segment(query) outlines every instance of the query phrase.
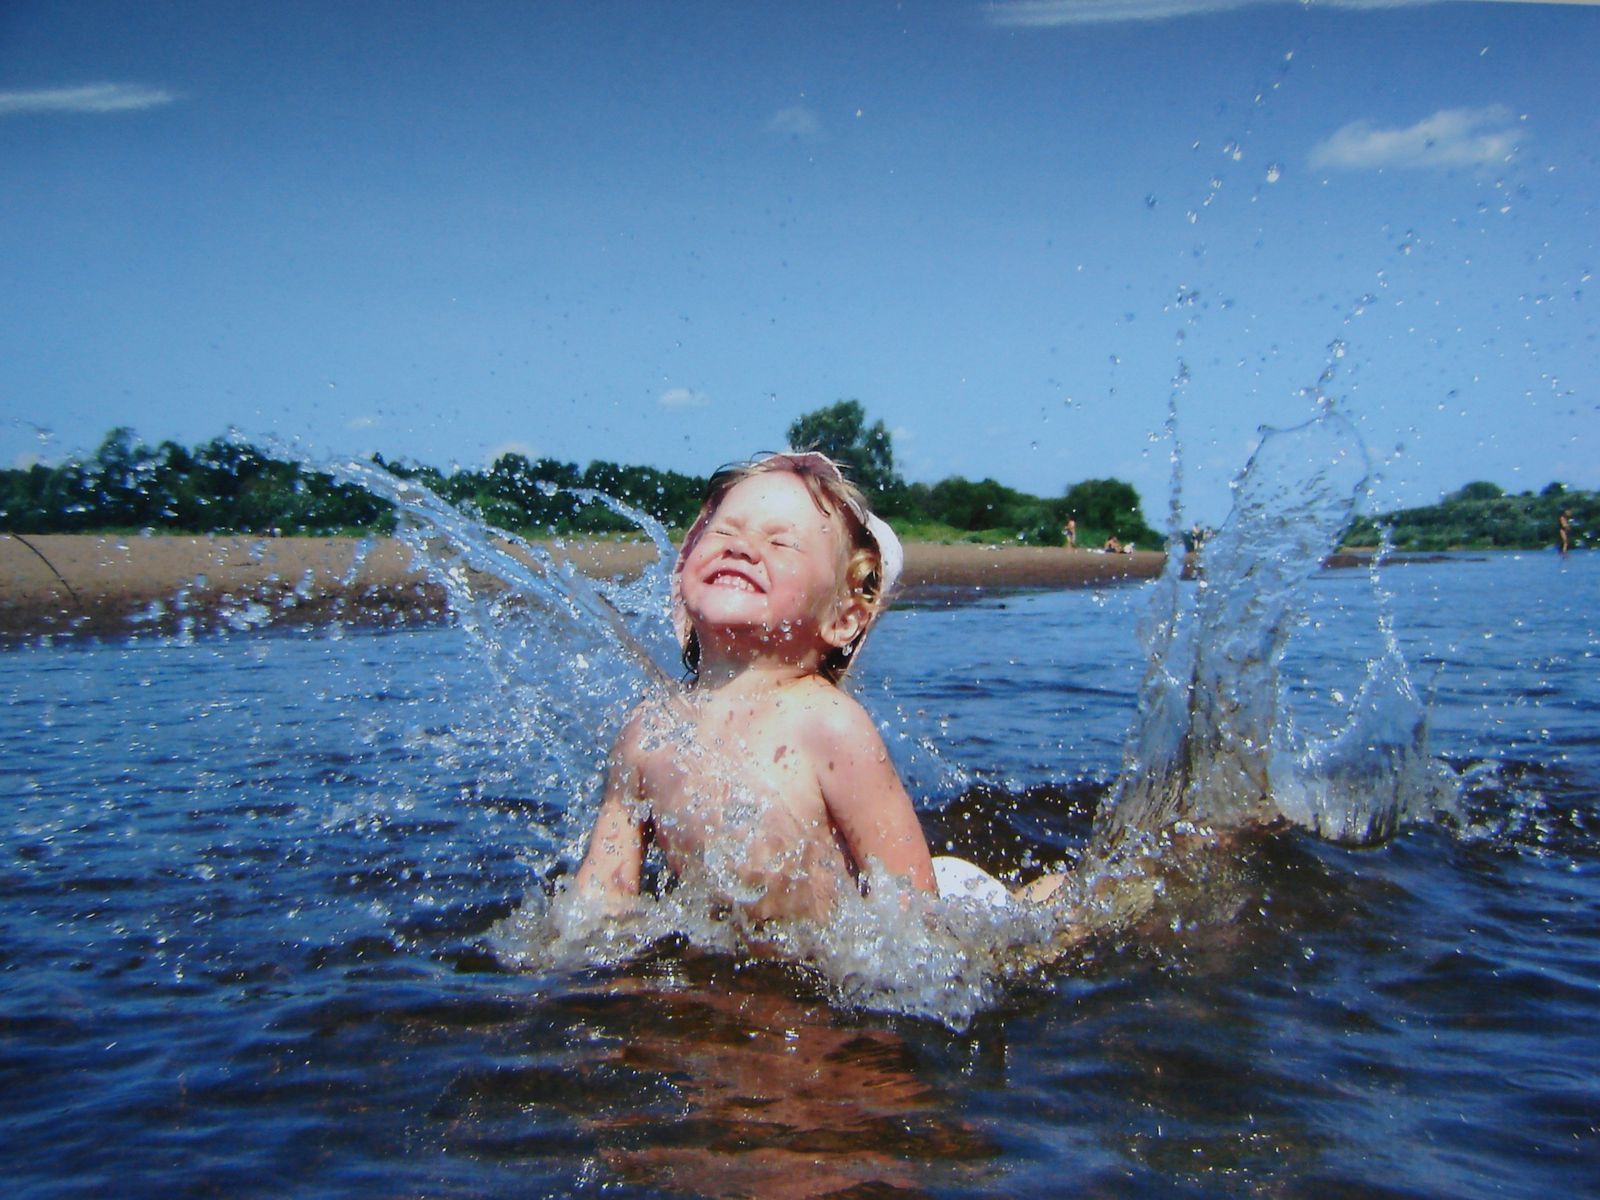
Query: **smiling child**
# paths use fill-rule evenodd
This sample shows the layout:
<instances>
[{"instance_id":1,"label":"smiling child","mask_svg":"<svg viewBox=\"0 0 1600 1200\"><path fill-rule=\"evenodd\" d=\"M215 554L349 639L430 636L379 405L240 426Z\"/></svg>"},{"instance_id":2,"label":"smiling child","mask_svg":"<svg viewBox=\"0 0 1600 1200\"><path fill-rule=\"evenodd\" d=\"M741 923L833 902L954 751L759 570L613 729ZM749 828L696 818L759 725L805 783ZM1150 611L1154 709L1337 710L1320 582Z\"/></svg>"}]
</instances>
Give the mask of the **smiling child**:
<instances>
[{"instance_id":1,"label":"smiling child","mask_svg":"<svg viewBox=\"0 0 1600 1200\"><path fill-rule=\"evenodd\" d=\"M632 712L611 753L603 799L576 882L578 893L616 912L630 907L640 892L646 852L659 846L670 880L702 887L713 906L758 924L774 919L827 920L840 893L891 885L921 893L955 893L1000 905L1012 902L1005 886L962 860L932 857L912 804L875 726L861 705L838 686L884 606L903 565L899 541L826 455L808 452L776 454L718 472L680 550L673 574L673 618L691 680L686 692L644 702ZM1017 894L1043 900L1060 880L1047 876Z\"/></svg>"},{"instance_id":2,"label":"smiling child","mask_svg":"<svg viewBox=\"0 0 1600 1200\"><path fill-rule=\"evenodd\" d=\"M683 698L644 703L633 712L612 751L604 797L577 882L579 892L624 909L639 892L645 851L656 844L672 877L697 881L715 902L758 922L776 918L826 919L841 889L867 888L893 875L900 886L931 893L936 889L929 851L912 805L872 721L861 705L837 686L878 615L900 566L900 544L827 457L808 453L774 455L717 473L673 570L674 617L692 680Z\"/></svg>"}]
</instances>

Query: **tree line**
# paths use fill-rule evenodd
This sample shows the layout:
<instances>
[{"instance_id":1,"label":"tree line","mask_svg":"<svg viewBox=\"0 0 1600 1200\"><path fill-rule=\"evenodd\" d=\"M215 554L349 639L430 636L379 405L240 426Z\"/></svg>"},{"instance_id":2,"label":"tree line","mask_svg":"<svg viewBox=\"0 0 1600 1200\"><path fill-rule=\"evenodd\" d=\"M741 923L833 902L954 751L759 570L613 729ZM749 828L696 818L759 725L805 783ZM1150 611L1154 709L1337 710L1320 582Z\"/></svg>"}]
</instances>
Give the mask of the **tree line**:
<instances>
[{"instance_id":1,"label":"tree line","mask_svg":"<svg viewBox=\"0 0 1600 1200\"><path fill-rule=\"evenodd\" d=\"M389 533L396 523L392 505L364 490L237 440L217 438L191 449L168 440L149 447L127 427L117 427L88 459L0 470L0 531L20 534L158 530L189 533L298 534ZM881 420L870 424L859 401L846 400L798 417L787 430L790 446L820 449L841 462L877 510L912 538L1062 545L1065 522L1076 521L1079 546L1098 546L1109 538L1155 548L1164 540L1145 523L1137 490L1119 479L1077 481L1057 497L1037 497L987 478L975 481L954 475L934 484L905 482L896 468L891 436ZM574 463L507 453L484 470L451 470L372 457L378 465L427 485L434 493L494 525L531 535L625 533L633 523L583 495L602 492L681 531L693 521L706 485L705 477L596 459L583 468ZM1568 512L1573 546L1594 545L1600 525L1600 494L1551 483L1539 492L1508 493L1492 482L1475 480L1434 504L1355 519L1341 541L1348 546L1377 546L1385 537L1396 550L1529 549L1555 545L1559 516Z\"/></svg>"},{"instance_id":2,"label":"tree line","mask_svg":"<svg viewBox=\"0 0 1600 1200\"><path fill-rule=\"evenodd\" d=\"M168 440L150 448L124 426L110 431L92 457L56 465L0 470L0 529L14 533L70 533L149 529L194 533L287 533L326 534L369 529L388 531L394 526L390 505L357 487L340 484L327 475L273 457L248 444L217 438L192 449Z\"/></svg>"},{"instance_id":3,"label":"tree line","mask_svg":"<svg viewBox=\"0 0 1600 1200\"><path fill-rule=\"evenodd\" d=\"M1409 551L1440 551L1454 549L1539 549L1557 544L1558 524L1563 511L1569 514L1573 546L1594 545L1600 525L1600 493L1568 488L1565 484L1553 481L1536 494L1530 491L1510 495L1492 481L1474 481L1447 495L1437 504L1404 509L1355 520L1342 541L1349 546L1378 546L1385 532L1393 549Z\"/></svg>"},{"instance_id":4,"label":"tree line","mask_svg":"<svg viewBox=\"0 0 1600 1200\"><path fill-rule=\"evenodd\" d=\"M192 449L168 440L149 447L128 427L117 427L88 459L0 470L0 531L23 534L158 530L175 532L326 535L393 531L396 517L390 503L319 471L275 457L244 442L219 437ZM1076 520L1080 545L1097 545L1109 537L1153 547L1162 540L1145 522L1137 490L1119 479L1078 481L1057 497L1037 497L989 479L974 481L955 476L933 484L905 482L895 466L891 436L880 420L869 425L860 402L847 400L797 418L787 430L791 446L824 450L842 464L878 511L912 537L1061 545L1066 520ZM604 534L628 531L631 522L583 496L586 491L605 493L679 531L693 522L708 480L703 476L596 460L581 468L575 463L508 452L483 470L451 470L373 457L374 462L427 488L491 524L526 534Z\"/></svg>"},{"instance_id":5,"label":"tree line","mask_svg":"<svg viewBox=\"0 0 1600 1200\"><path fill-rule=\"evenodd\" d=\"M1076 520L1080 546L1096 546L1111 538L1155 548L1164 540L1146 523L1137 489L1118 479L1091 479L1072 484L1060 497L1037 497L987 478L975 482L955 475L933 484L905 482L895 467L891 435L880 419L869 426L860 401L844 400L796 419L786 430L791 447L820 449L845 466L851 478L861 486L875 510L915 536L991 539L1001 535L1034 545L1062 545L1067 519Z\"/></svg>"}]
</instances>

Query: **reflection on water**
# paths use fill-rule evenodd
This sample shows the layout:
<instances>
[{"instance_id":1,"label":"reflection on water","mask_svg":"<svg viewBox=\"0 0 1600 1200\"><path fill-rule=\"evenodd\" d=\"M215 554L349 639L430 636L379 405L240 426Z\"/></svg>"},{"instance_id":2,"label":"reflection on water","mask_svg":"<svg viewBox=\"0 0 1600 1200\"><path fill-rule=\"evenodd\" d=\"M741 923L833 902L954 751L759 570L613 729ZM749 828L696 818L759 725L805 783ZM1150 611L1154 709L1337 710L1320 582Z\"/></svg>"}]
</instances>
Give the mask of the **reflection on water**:
<instances>
[{"instance_id":1,"label":"reflection on water","mask_svg":"<svg viewBox=\"0 0 1600 1200\"><path fill-rule=\"evenodd\" d=\"M531 1104L560 1114L593 1157L621 1180L685 1194L805 1197L833 1194L863 1183L913 1190L974 1175L998 1155L998 1147L968 1120L920 1061L921 1049L886 1025L851 1021L803 979L777 966L739 967L728 960L673 954L569 990L543 1007L549 1026L534 1045L505 1053L455 1079L433 1114L452 1124L446 1138L453 1151L494 1156L517 1144Z\"/></svg>"}]
</instances>

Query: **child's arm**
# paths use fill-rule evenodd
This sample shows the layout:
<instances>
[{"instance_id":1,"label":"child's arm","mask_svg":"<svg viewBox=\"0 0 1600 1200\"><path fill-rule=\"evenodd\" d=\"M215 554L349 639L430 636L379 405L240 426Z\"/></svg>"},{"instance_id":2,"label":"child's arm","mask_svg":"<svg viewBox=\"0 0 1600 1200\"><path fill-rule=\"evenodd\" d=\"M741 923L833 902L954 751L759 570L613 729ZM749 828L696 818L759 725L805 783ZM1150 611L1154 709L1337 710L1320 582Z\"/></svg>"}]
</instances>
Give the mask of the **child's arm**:
<instances>
[{"instance_id":1,"label":"child's arm","mask_svg":"<svg viewBox=\"0 0 1600 1200\"><path fill-rule=\"evenodd\" d=\"M852 699L839 692L822 710L812 728L813 758L826 807L855 862L865 871L873 861L914 888L931 894L937 890L928 846L910 798L869 715Z\"/></svg>"},{"instance_id":2,"label":"child's arm","mask_svg":"<svg viewBox=\"0 0 1600 1200\"><path fill-rule=\"evenodd\" d=\"M614 747L609 761L604 793L584 859L576 874L577 893L598 898L608 911L625 911L639 894L646 843L646 833L638 791L638 774L634 757L634 725L630 722Z\"/></svg>"}]
</instances>

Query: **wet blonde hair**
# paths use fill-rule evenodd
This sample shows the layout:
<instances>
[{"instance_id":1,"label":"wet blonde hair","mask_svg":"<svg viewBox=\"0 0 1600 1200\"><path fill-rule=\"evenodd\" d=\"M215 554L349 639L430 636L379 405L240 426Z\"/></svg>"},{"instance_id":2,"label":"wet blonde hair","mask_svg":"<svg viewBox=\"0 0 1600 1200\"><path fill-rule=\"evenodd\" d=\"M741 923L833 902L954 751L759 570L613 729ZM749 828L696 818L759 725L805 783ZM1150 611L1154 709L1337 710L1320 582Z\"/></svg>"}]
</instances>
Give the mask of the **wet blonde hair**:
<instances>
[{"instance_id":1,"label":"wet blonde hair","mask_svg":"<svg viewBox=\"0 0 1600 1200\"><path fill-rule=\"evenodd\" d=\"M729 492L738 484L756 476L781 471L791 473L801 481L819 511L826 516L841 515L846 532L845 565L839 581L845 595L864 605L868 614L858 634L845 646L830 648L821 661L817 672L834 684L839 683L847 673L886 600L882 583L884 570L882 553L867 524L868 505L860 489L843 477L837 465L818 453L776 454L722 467L712 475L699 512L679 551L677 573L708 522ZM691 676L698 675L701 651L698 636L685 619L679 631L684 665Z\"/></svg>"}]
</instances>

